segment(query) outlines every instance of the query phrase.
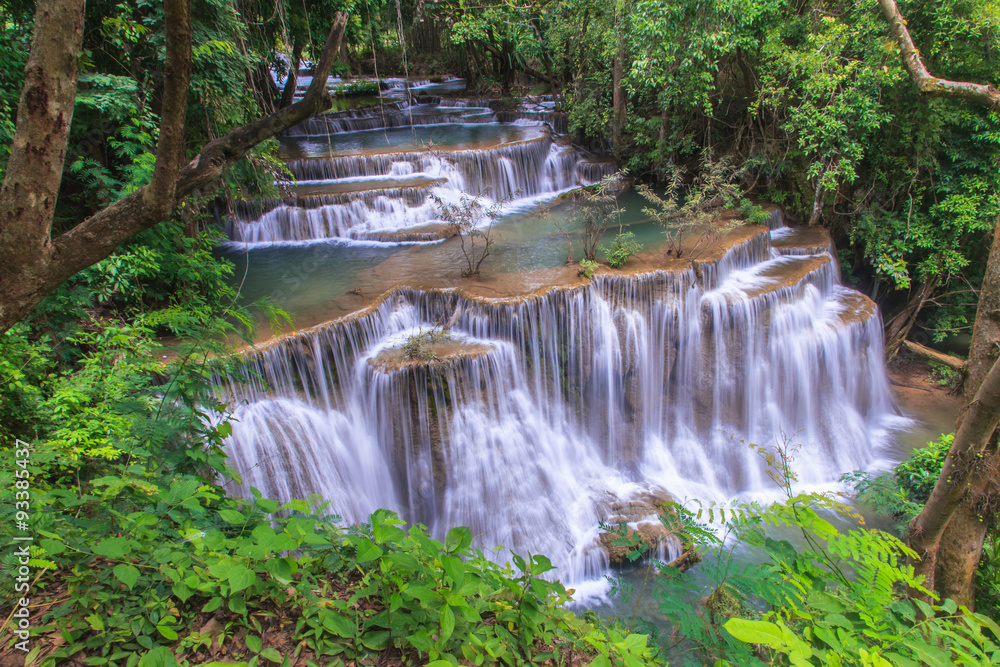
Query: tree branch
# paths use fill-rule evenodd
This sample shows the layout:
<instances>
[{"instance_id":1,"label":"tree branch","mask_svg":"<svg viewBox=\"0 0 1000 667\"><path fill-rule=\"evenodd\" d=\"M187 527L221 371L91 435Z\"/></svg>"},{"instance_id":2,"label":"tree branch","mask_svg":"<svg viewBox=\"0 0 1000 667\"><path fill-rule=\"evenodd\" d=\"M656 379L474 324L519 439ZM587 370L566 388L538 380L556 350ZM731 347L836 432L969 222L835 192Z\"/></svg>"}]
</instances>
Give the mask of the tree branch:
<instances>
[{"instance_id":1,"label":"tree branch","mask_svg":"<svg viewBox=\"0 0 1000 667\"><path fill-rule=\"evenodd\" d=\"M162 187L162 181L154 181L100 211L53 240L42 257L36 260L20 259L16 248L9 252L7 247L0 246L0 277L11 276L9 292L0 294L0 334L7 330L58 285L79 271L107 257L122 243L137 234L156 225L166 217L180 199L212 183L257 145L331 106L331 99L326 87L328 76L339 50L347 20L346 12L337 12L311 84L304 98L288 107L233 131L205 145L195 158L180 170L172 183L174 190L169 208L162 206L161 196L154 191L154 187ZM174 133L167 139L161 138L157 166L164 160L161 173L169 173L173 168L169 162L178 143ZM177 83L182 73L179 69L169 81ZM65 0L49 0L58 5ZM178 4L189 0L171 0Z\"/></svg>"},{"instance_id":2,"label":"tree branch","mask_svg":"<svg viewBox=\"0 0 1000 667\"><path fill-rule=\"evenodd\" d=\"M935 77L927 70L906 26L906 22L902 16L894 0L878 0L878 3L890 25L891 30L900 48L903 63L919 90L930 95L956 98L979 103L1000 112L1000 92L994 86L965 82L958 82Z\"/></svg>"},{"instance_id":3,"label":"tree branch","mask_svg":"<svg viewBox=\"0 0 1000 667\"><path fill-rule=\"evenodd\" d=\"M914 353L934 362L960 372L964 371L966 367L966 362L958 357L940 352L914 342L904 339L901 344Z\"/></svg>"},{"instance_id":4,"label":"tree branch","mask_svg":"<svg viewBox=\"0 0 1000 667\"><path fill-rule=\"evenodd\" d=\"M314 77L304 98L288 107L235 130L207 144L194 159L181 169L175 185L178 200L212 183L261 142L329 108L331 101L326 84L346 26L347 13L337 12L319 64L315 68ZM147 186L137 192L109 206L54 240L53 268L67 278L83 268L109 255L117 245L134 235L153 226L162 220L154 211L136 208L135 195L142 195Z\"/></svg>"}]
</instances>

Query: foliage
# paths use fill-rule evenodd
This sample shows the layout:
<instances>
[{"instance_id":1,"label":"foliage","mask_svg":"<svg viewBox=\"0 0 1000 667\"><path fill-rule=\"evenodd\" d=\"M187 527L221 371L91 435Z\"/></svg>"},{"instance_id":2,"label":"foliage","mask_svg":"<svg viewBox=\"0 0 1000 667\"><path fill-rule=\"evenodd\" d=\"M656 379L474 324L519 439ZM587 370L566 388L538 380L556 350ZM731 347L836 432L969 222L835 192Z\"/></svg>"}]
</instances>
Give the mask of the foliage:
<instances>
[{"instance_id":1,"label":"foliage","mask_svg":"<svg viewBox=\"0 0 1000 667\"><path fill-rule=\"evenodd\" d=\"M401 348L405 357L411 360L424 360L429 361L434 359L434 353L430 346L436 343L444 342L453 339L450 333L447 329L441 328L435 328L428 331L422 331L408 337Z\"/></svg>"},{"instance_id":2,"label":"foliage","mask_svg":"<svg viewBox=\"0 0 1000 667\"><path fill-rule=\"evenodd\" d=\"M668 164L663 171L668 174L666 191L662 196L646 185L639 186L638 191L652 206L642 210L664 228L668 243L667 254L679 258L688 250L685 246L685 239L695 232L701 232L699 240L691 250L692 255L704 244L710 242L739 225L743 221L735 220L718 225L718 219L722 210L736 206L745 211L755 220L759 220L759 213L744 197L738 182L745 171L735 166L730 156L714 159L711 151L706 149L702 154L700 172L690 185L684 184L684 173L678 166Z\"/></svg>"},{"instance_id":3,"label":"foliage","mask_svg":"<svg viewBox=\"0 0 1000 667\"><path fill-rule=\"evenodd\" d=\"M542 578L552 567L543 556L510 555L510 564L501 564L472 548L469 529L455 528L439 543L417 525L404 532L396 515L379 511L366 526L341 527L319 499L280 504L257 495L247 501L227 496L224 486L233 473L227 467L222 441L231 433L228 410L217 395L212 377L229 374L223 345L215 342L227 320L212 317L199 332L187 329L184 337L205 342L169 350L159 346L146 326L93 319L56 344L24 322L0 338L0 367L15 370L0 388L0 409L15 418L4 422L0 463L0 512L5 540L16 535L15 481L26 469L31 483L29 523L37 541L31 545L33 632L62 638L61 642L37 642L27 661L47 666L82 658L93 664L206 664L224 644L226 655L249 666L300 658L319 664L332 660L368 661L387 653L413 664L454 664L457 658L477 664L520 664L529 660L573 664L584 655L605 666L622 659L642 662L650 655L644 638L585 622L558 606L569 598L563 585ZM15 464L15 436L32 445L24 471ZM0 572L14 572L21 565L11 549L0 558ZM0 578L4 599L15 599L13 575Z\"/></svg>"},{"instance_id":4,"label":"foliage","mask_svg":"<svg viewBox=\"0 0 1000 667\"><path fill-rule=\"evenodd\" d=\"M990 616L995 621L1000 622L1000 532L995 524L985 540L980 561L976 569L974 580L976 595L976 607L980 612Z\"/></svg>"},{"instance_id":5,"label":"foliage","mask_svg":"<svg viewBox=\"0 0 1000 667\"><path fill-rule=\"evenodd\" d=\"M874 509L880 515L892 517L897 521L895 529L900 538L906 536L908 523L918 515L931 493L940 475L945 458L952 445L954 434L942 434L937 441L927 443L926 447L914 449L908 458L895 466L892 474L883 473L875 476L863 471L854 471L843 476L842 481L851 487L859 501Z\"/></svg>"},{"instance_id":6,"label":"foliage","mask_svg":"<svg viewBox=\"0 0 1000 667\"><path fill-rule=\"evenodd\" d=\"M587 260L595 261L600 242L609 225L617 219L619 227L619 235L621 235L622 226L620 216L623 210L617 206L617 193L621 188L624 172L618 172L604 177L598 184L582 189L579 194L579 206L574 214L577 220L582 223L584 231L584 255Z\"/></svg>"},{"instance_id":7,"label":"foliage","mask_svg":"<svg viewBox=\"0 0 1000 667\"><path fill-rule=\"evenodd\" d=\"M584 259L579 262L582 272L588 280L592 279L594 272L599 266L598 262L588 259Z\"/></svg>"},{"instance_id":8,"label":"foliage","mask_svg":"<svg viewBox=\"0 0 1000 667\"><path fill-rule=\"evenodd\" d=\"M600 248L606 255L609 265L615 268L620 268L627 262L629 258L636 254L642 249L642 245L636 240L633 232L624 232L616 235L613 240L610 248L606 248L602 245Z\"/></svg>"},{"instance_id":9,"label":"foliage","mask_svg":"<svg viewBox=\"0 0 1000 667\"><path fill-rule=\"evenodd\" d=\"M503 208L510 200L506 199L487 204L485 199L488 192L481 192L477 197L471 197L465 194L461 194L458 202L445 201L436 195L432 195L438 217L450 227L459 238L466 267L461 273L466 277L479 275L482 263L495 249L494 223L501 217Z\"/></svg>"},{"instance_id":10,"label":"foliage","mask_svg":"<svg viewBox=\"0 0 1000 667\"><path fill-rule=\"evenodd\" d=\"M77 487L45 486L33 492L33 526L40 539L32 549L32 567L55 571L39 584L60 597L35 622L39 632L62 634L63 643L39 644L41 665L51 665L78 655L93 663L140 664L144 656L162 655L167 664L203 664L213 646L227 645L227 654L250 665L302 656L311 660L370 660L389 650L413 663L452 664L457 656L474 663L519 664L528 659L567 664L581 654L636 660L648 655L645 638L602 630L558 608L569 596L561 584L539 578L552 567L543 556L511 556L511 565L500 565L471 548L472 534L467 528L452 529L443 543L431 538L420 525L403 532L395 514L379 510L367 525L342 528L319 499L279 504L256 495L247 501L230 498L212 481L168 465L150 465L149 453L132 450L130 458ZM37 484L49 474L53 446L45 442L32 452L30 472ZM295 618L292 643L277 643L282 618ZM220 465L218 455L196 447L180 455ZM4 457L5 478L12 476L11 457ZM204 624L205 615L215 618L214 630ZM227 433L222 422L213 437Z\"/></svg>"},{"instance_id":11,"label":"foliage","mask_svg":"<svg viewBox=\"0 0 1000 667\"><path fill-rule=\"evenodd\" d=\"M897 465L893 476L914 501L922 505L929 497L938 479L946 457L951 448L954 438L954 434L943 434L936 441L928 443L925 447L915 449L906 460Z\"/></svg>"},{"instance_id":12,"label":"foliage","mask_svg":"<svg viewBox=\"0 0 1000 667\"><path fill-rule=\"evenodd\" d=\"M331 90L331 94L337 96L348 96L377 94L380 90L380 84L378 80L357 79L352 81L334 86Z\"/></svg>"},{"instance_id":13,"label":"foliage","mask_svg":"<svg viewBox=\"0 0 1000 667\"><path fill-rule=\"evenodd\" d=\"M940 386L948 388L952 390L956 390L960 387L963 377L961 372L950 367L940 364L934 362L930 362L930 375L932 380Z\"/></svg>"},{"instance_id":14,"label":"foliage","mask_svg":"<svg viewBox=\"0 0 1000 667\"><path fill-rule=\"evenodd\" d=\"M706 550L700 580L656 562L661 574L652 586L660 609L673 625L673 634L660 640L661 654L680 664L754 665L758 664L829 665L992 664L1000 655L1000 628L991 620L947 601L930 603L905 597L906 589L925 592L904 559L914 555L900 540L884 532L860 528L840 533L824 515L839 514L856 519L851 509L826 494L794 493L795 477L790 468L794 448L786 444L773 449L757 448L768 462L770 474L787 495L785 501L765 507L754 504L724 506L696 504L694 509L675 503L662 520L671 533ZM798 544L768 534L778 530L799 535ZM738 565L732 556L737 549L744 552ZM698 596L703 602L693 606L690 601Z\"/></svg>"}]
</instances>

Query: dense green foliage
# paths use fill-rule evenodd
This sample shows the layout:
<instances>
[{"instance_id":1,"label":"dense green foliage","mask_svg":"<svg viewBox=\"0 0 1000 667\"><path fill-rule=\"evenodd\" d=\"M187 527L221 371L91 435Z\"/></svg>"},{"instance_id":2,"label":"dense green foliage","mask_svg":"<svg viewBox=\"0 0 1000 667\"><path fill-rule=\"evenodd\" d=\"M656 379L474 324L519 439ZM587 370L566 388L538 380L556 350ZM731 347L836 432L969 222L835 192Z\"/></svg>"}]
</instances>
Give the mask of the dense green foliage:
<instances>
[{"instance_id":1,"label":"dense green foliage","mask_svg":"<svg viewBox=\"0 0 1000 667\"><path fill-rule=\"evenodd\" d=\"M892 472L874 475L859 470L844 476L843 480L852 486L859 500L883 516L892 517L896 523L895 530L898 535L905 538L910 521L917 516L930 496L939 477L946 457L954 440L954 434L945 434L935 441L914 450L908 458L897 465ZM1000 585L997 580L1000 569L1000 531L996 525L992 525L988 532L981 559L975 574L977 608L995 620L1000 622Z\"/></svg>"},{"instance_id":2,"label":"dense green foliage","mask_svg":"<svg viewBox=\"0 0 1000 667\"><path fill-rule=\"evenodd\" d=\"M990 665L1000 659L1000 628L987 616L958 608L951 600L927 602L906 596L907 590L926 593L905 559L914 555L898 538L882 531L859 528L842 533L831 522L835 516L853 523L860 518L851 507L826 494L795 493L789 465L794 448L757 449L768 460L773 478L782 486L787 500L769 505L712 506L669 504L661 518L670 535L705 552L697 576L690 572L679 573L667 564L653 560L647 566L661 572L638 595L652 595L671 626L669 634L647 624L662 657L677 665L914 665ZM621 534L616 543L635 547L639 537Z\"/></svg>"},{"instance_id":3,"label":"dense green foliage","mask_svg":"<svg viewBox=\"0 0 1000 667\"><path fill-rule=\"evenodd\" d=\"M92 480L86 490L53 488L35 494L34 502L46 512L36 525L40 539L32 566L57 569L59 576L48 580L47 593L60 597L38 621L36 631L63 636L63 644L37 644L42 664L54 664L82 653L90 664L144 665L155 659L164 664L203 664L223 646L230 664L252 665L304 660L306 664L326 664L330 659L367 662L386 652L411 664L453 665L457 656L476 664L520 664L530 659L568 665L576 655L644 656L645 637L609 633L557 607L569 597L562 586L538 577L551 568L544 556L512 557L513 565L501 566L471 548L472 534L465 528L452 529L444 543L431 539L419 525L404 532L396 515L379 511L367 525L343 528L318 505L297 501L284 506L258 496L247 502L226 497L222 488L193 474L167 474L136 462ZM33 474L43 474L49 469L46 449L33 451Z\"/></svg>"},{"instance_id":4,"label":"dense green foliage","mask_svg":"<svg viewBox=\"0 0 1000 667\"><path fill-rule=\"evenodd\" d=\"M837 531L828 515L845 509L827 496L793 494L785 453L770 456L789 497L772 507L674 508L665 525L674 536L705 553L697 577L648 561L661 572L649 589L674 631L667 635L634 618L625 626L575 616L562 608L570 593L544 576L551 568L544 556L514 556L503 566L472 548L469 530L455 527L442 543L384 511L362 526L343 527L319 502L233 499L225 492L233 477L222 451L230 409L212 387L234 340L251 340L256 320L232 286L232 266L212 256L211 210L238 196L271 195L283 170L270 141L239 163L218 187L187 200L179 212L60 287L25 321L0 337L0 447L0 505L5 543L13 537L22 472L30 475L33 573L34 627L55 641L35 645L43 665L82 659L93 665L212 664L222 645L231 664L398 660L412 664L642 664L659 659L681 664L996 664L1000 629L988 618L1000 608L1000 538L991 533L977 579L981 616L942 600L929 604L904 598L904 589L921 590L905 560L912 553L894 536L871 530ZM338 72L446 71L464 75L475 90L511 92L524 72L547 82L578 141L610 152L639 179L660 187L642 189L677 258L692 235L726 208L739 211L733 222L761 223L765 215L747 196L780 202L795 220L817 217L836 234L849 275L890 310L924 290L935 305L923 328L935 339L969 327L989 235L1000 209L1000 116L965 103L922 99L906 76L874 0L565 1L522 6L505 3L201 0L193 3L194 59L186 138L191 155L204 143L273 109L280 94L269 71L288 76L282 54L297 47L308 65L335 9L352 11ZM89 1L79 89L54 230L62 231L148 182L154 166L164 49L162 3ZM994 0L909 0L900 3L930 69L948 78L998 83L1000 10ZM931 493L950 440L943 438L884 476L852 476L861 496L905 524ZM32 28L32 3L0 1L0 178L6 161ZM491 227L500 210L465 197L439 208L461 237L467 274L476 275L495 245ZM592 277L600 238L619 216L610 179L582 196L587 240L582 272ZM618 268L640 249L622 226L604 254ZM617 64L624 140L612 147ZM376 94L379 83L361 80L338 86L339 95ZM426 359L433 333L407 340L407 356ZM7 551L0 566L10 576L20 563ZM10 599L15 579L6 575L0 589ZM283 315L260 303L264 318ZM755 554L736 563L736 549Z\"/></svg>"},{"instance_id":5,"label":"dense green foliage","mask_svg":"<svg viewBox=\"0 0 1000 667\"><path fill-rule=\"evenodd\" d=\"M700 174L699 155L707 148L747 169L742 182L755 196L781 203L794 221L821 220L843 249L846 275L877 300L888 314L890 343L904 333L890 319L909 302L929 309L921 322L923 340L940 340L953 332L970 330L990 233L1000 212L1000 172L997 168L1000 116L971 103L922 97L902 67L897 46L875 0L718 0L711 2L652 0L568 0L522 6L490 1L473 7L458 3L418 4L407 34L412 35L410 61L442 64L440 46L451 44L447 65L481 89L513 87L516 72L528 72L556 92L572 132L596 149L612 149L620 164L640 179L671 184L677 164ZM929 70L941 78L995 84L1000 83L1000 8L994 0L903 0L898 4ZM623 141L617 146L608 144L616 113L623 117ZM614 109L615 65L621 65L621 109ZM431 28L441 37L437 42L420 38Z\"/></svg>"}]
</instances>

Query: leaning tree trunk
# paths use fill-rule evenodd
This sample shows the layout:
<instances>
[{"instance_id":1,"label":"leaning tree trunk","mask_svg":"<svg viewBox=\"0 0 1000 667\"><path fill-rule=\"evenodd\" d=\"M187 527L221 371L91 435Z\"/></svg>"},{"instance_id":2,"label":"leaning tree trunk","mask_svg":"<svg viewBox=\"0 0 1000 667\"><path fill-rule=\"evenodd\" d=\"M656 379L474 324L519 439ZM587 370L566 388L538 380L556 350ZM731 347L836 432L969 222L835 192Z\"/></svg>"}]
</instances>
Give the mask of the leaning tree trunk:
<instances>
[{"instance_id":1,"label":"leaning tree trunk","mask_svg":"<svg viewBox=\"0 0 1000 667\"><path fill-rule=\"evenodd\" d=\"M935 290L940 280L940 276L935 275L921 283L920 289L910 298L905 307L887 322L885 328L885 354L887 359L893 358L897 353L912 329L922 309Z\"/></svg>"},{"instance_id":2,"label":"leaning tree trunk","mask_svg":"<svg viewBox=\"0 0 1000 667\"><path fill-rule=\"evenodd\" d=\"M971 513L963 508L980 508L980 494L985 488L985 483L992 478L991 471L983 464L992 461L993 456L984 456L984 451L1000 420L1000 361L993 364L971 402L944 463L941 474L924 508L909 525L909 545L918 554L914 565L916 574L925 576L925 588L943 593L946 586L952 593L965 591L963 603L971 603L972 577L974 566L949 569L957 563L978 562L978 552L982 549L981 531ZM960 552L967 552L967 556L959 557ZM944 546L948 541L956 543Z\"/></svg>"},{"instance_id":3,"label":"leaning tree trunk","mask_svg":"<svg viewBox=\"0 0 1000 667\"><path fill-rule=\"evenodd\" d=\"M910 525L910 544L920 559L915 565L918 572L928 576L925 587L957 595L970 603L973 599L973 572L981 554L984 533L982 519L990 521L996 512L992 499L997 455L990 449L997 423L1000 419L1000 364L994 351L1000 339L1000 237L995 229L985 277L981 289L965 388L965 400L954 442L928 503ZM900 50L902 62L918 89L927 95L967 100L1000 112L1000 91L989 85L947 80L933 76L926 68L894 0L877 0Z\"/></svg>"},{"instance_id":4,"label":"leaning tree trunk","mask_svg":"<svg viewBox=\"0 0 1000 667\"><path fill-rule=\"evenodd\" d=\"M998 471L1000 467L1000 454L997 450L997 433L993 432L970 460L971 469L961 501L955 508L942 533L934 576L938 592L972 609L975 603L974 574L980 560L986 535L995 514L998 495ZM995 231L976 315L964 389L965 400L956 427L960 429L975 400L975 396L998 358L997 350L1000 343L1000 235Z\"/></svg>"},{"instance_id":5,"label":"leaning tree trunk","mask_svg":"<svg viewBox=\"0 0 1000 667\"><path fill-rule=\"evenodd\" d=\"M301 65L301 57L303 48L302 39L299 35L296 35L293 42L293 51L289 65L289 71L281 96L280 102L278 108L283 109L289 106L293 103L298 79L298 72Z\"/></svg>"},{"instance_id":6,"label":"leaning tree trunk","mask_svg":"<svg viewBox=\"0 0 1000 667\"><path fill-rule=\"evenodd\" d=\"M990 524L990 518L996 511L992 508L998 499L997 474L1000 464L1000 458L994 445L976 461L976 466L970 477L967 491L962 501L954 511L944 531L938 552L935 573L935 589L945 598L949 598L971 609L975 610L975 593L974 576L982 555L982 549Z\"/></svg>"},{"instance_id":7,"label":"leaning tree trunk","mask_svg":"<svg viewBox=\"0 0 1000 667\"><path fill-rule=\"evenodd\" d=\"M44 257L49 247L49 235L62 176L77 87L78 71L77 63L82 47L84 20L84 0L39 0L36 7L35 28L16 117L16 129L0 194L0 257L18 257L33 265ZM16 281L30 284L42 277L33 272L21 273L17 262L0 262L0 286L6 286ZM0 302L0 319L5 316L4 306Z\"/></svg>"},{"instance_id":8,"label":"leaning tree trunk","mask_svg":"<svg viewBox=\"0 0 1000 667\"><path fill-rule=\"evenodd\" d=\"M182 198L209 186L258 144L330 107L331 99L325 85L347 23L347 13L337 11L313 81L304 98L288 107L233 131L205 145L195 158L183 168L185 104L190 77L191 39L189 0L165 0L166 52L163 100L155 165L152 181L53 239L51 229L55 198L62 169L75 88L77 59L82 32L83 0L39 0L35 31L7 174L0 192L0 335L31 311L43 297L77 272L109 256L124 241L164 220ZM50 51L48 59L42 60L41 55Z\"/></svg>"},{"instance_id":9,"label":"leaning tree trunk","mask_svg":"<svg viewBox=\"0 0 1000 667\"><path fill-rule=\"evenodd\" d=\"M998 356L997 346L1000 341L1000 236L995 231L980 292L969 355L968 372L963 391L965 399L961 419L975 394ZM1000 226L1000 217L996 225Z\"/></svg>"}]
</instances>

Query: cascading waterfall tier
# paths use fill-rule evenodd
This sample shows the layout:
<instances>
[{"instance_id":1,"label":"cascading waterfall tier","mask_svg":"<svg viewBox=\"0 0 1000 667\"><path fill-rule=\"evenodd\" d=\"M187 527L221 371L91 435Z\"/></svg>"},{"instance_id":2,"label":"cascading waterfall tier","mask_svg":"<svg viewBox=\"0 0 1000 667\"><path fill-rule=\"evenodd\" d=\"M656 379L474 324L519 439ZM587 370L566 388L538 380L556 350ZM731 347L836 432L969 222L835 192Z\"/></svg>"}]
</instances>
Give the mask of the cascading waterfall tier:
<instances>
[{"instance_id":1,"label":"cascading waterfall tier","mask_svg":"<svg viewBox=\"0 0 1000 667\"><path fill-rule=\"evenodd\" d=\"M613 169L612 163L590 162L575 149L556 140L541 122L518 120L514 124L499 125L491 109L458 104L454 102L410 105L405 102L383 105L374 110L357 110L314 117L288 131L285 140L290 145L306 145L314 152L286 160L287 169L301 186L331 190L320 195L296 196L252 202L239 202L222 222L229 240L244 244L296 243L329 239L421 242L443 238L442 231L432 228L440 222L434 197L454 202L462 195L481 196L494 201L526 200L556 194L578 186L596 182ZM336 136L347 147L353 137L363 145L379 129L391 133L385 129L438 125L428 136L448 138L458 123L485 127L504 140L484 148L435 147L434 142L405 151L368 151L323 149L323 136ZM515 136L523 140L510 141L512 126L531 125Z\"/></svg>"},{"instance_id":2,"label":"cascading waterfall tier","mask_svg":"<svg viewBox=\"0 0 1000 667\"><path fill-rule=\"evenodd\" d=\"M556 575L571 583L601 576L609 562L598 541L598 524L623 500L656 494L717 500L773 488L760 459L747 443L770 444L783 432L802 445L795 463L801 482L823 484L872 461L879 434L896 413L883 365L881 319L872 301L837 284L835 266L826 252L780 253L772 245L768 228L758 227L714 261L692 261L684 268L632 275L604 274L581 286L553 288L517 299L482 300L455 292L397 288L363 313L273 342L245 356L246 376L224 380L225 391L237 406L229 449L233 465L243 474L243 494L254 488L281 501L318 492L349 522L363 521L376 508L389 507L441 536L453 525L469 525L485 547L503 545L520 552L546 553L560 568ZM448 330L446 347L428 361L423 351L408 361L401 351L435 328Z\"/></svg>"}]
</instances>

